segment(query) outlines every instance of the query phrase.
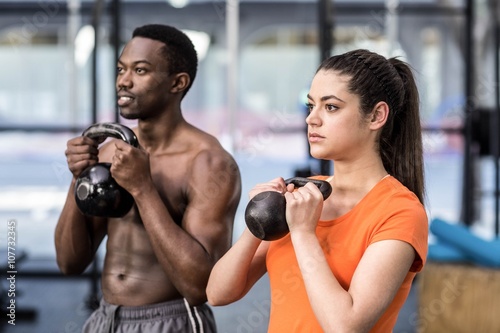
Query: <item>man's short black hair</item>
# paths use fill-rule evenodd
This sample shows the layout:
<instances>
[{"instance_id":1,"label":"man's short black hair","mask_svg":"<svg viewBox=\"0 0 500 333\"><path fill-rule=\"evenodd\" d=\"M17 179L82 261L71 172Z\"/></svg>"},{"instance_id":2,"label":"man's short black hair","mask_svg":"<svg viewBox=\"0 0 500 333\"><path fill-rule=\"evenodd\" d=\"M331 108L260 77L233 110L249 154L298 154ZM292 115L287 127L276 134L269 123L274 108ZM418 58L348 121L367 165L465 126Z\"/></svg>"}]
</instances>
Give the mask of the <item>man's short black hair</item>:
<instances>
[{"instance_id":1,"label":"man's short black hair","mask_svg":"<svg viewBox=\"0 0 500 333\"><path fill-rule=\"evenodd\" d=\"M197 71L198 59L196 51L192 42L186 34L174 27L160 24L149 24L136 28L133 32L133 37L143 37L159 41L165 44L164 51L169 68L168 71L173 74L185 72L190 76L190 83L184 92L184 96L193 84Z\"/></svg>"}]
</instances>

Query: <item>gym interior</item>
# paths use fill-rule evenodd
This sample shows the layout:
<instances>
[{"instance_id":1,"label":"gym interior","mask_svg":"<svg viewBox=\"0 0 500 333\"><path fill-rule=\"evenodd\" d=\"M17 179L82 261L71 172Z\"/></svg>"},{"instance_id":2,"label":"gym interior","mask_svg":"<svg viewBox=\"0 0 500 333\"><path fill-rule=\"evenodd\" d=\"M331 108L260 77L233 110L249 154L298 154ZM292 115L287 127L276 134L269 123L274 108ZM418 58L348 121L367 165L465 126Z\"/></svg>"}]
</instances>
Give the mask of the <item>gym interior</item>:
<instances>
[{"instance_id":1,"label":"gym interior","mask_svg":"<svg viewBox=\"0 0 500 333\"><path fill-rule=\"evenodd\" d=\"M442 333L500 333L500 240L499 236L500 78L500 3L495 0L226 0L0 0L0 255L0 299L1 309L0 332L47 333L79 332L100 294L99 281L104 250L100 247L97 257L84 274L70 277L61 275L55 260L54 229L71 180L64 153L67 140L92 124L100 122L126 122L118 116L114 86L117 56L135 27L150 23L164 23L182 29L192 38L199 56L199 71L193 87L183 102L183 113L190 122L217 137L238 162L242 178L242 195L235 222L233 240L237 239L245 227L244 212L250 188L257 183L275 178L331 172L331 164L311 158L305 136L305 95L316 68L324 57L356 48L366 48L388 56L399 56L414 68L419 87L423 128L427 208L430 228L428 264L417 277L393 333L437 332ZM265 276L243 299L231 305L213 308L220 332L266 332L270 301L268 280ZM8 303L15 298L15 322L9 315Z\"/></svg>"}]
</instances>

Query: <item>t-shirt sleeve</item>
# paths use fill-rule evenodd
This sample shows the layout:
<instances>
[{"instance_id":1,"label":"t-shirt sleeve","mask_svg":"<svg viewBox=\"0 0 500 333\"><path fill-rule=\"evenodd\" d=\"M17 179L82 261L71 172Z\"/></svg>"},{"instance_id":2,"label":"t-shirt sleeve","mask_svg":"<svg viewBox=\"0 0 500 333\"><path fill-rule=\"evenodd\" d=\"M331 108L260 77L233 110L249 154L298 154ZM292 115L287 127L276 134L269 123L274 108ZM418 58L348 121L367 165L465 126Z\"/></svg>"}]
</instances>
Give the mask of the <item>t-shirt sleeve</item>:
<instances>
[{"instance_id":1,"label":"t-shirt sleeve","mask_svg":"<svg viewBox=\"0 0 500 333\"><path fill-rule=\"evenodd\" d=\"M402 196L392 198L387 202L386 211L388 213L386 218L381 220L380 224L374 229L370 244L378 241L391 239L400 240L409 243L415 250L417 255L410 269L411 272L417 272L421 271L426 261L428 246L428 218L424 208L419 201L410 196Z\"/></svg>"}]
</instances>

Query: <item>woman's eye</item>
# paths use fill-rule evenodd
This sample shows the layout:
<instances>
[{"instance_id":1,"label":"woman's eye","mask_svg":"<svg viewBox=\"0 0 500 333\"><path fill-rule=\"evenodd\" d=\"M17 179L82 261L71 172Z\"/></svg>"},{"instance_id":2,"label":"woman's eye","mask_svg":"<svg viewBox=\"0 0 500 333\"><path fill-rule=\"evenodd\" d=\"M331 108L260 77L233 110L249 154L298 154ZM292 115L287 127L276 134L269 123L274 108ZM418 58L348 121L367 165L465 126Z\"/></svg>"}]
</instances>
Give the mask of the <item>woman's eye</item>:
<instances>
[{"instance_id":1,"label":"woman's eye","mask_svg":"<svg viewBox=\"0 0 500 333\"><path fill-rule=\"evenodd\" d=\"M337 107L331 104L327 104L326 107L327 111L333 111L337 110Z\"/></svg>"},{"instance_id":2,"label":"woman's eye","mask_svg":"<svg viewBox=\"0 0 500 333\"><path fill-rule=\"evenodd\" d=\"M314 105L310 103L306 103L305 105L308 111L311 112L314 106L312 106Z\"/></svg>"}]
</instances>

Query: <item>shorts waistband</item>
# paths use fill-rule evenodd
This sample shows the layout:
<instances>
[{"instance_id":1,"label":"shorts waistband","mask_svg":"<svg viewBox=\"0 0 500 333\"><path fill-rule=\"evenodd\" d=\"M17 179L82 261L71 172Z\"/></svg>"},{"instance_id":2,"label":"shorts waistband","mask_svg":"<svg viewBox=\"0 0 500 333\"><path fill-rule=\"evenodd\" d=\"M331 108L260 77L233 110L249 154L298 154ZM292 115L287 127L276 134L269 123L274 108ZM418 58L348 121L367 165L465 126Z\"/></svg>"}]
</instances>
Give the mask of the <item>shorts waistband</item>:
<instances>
[{"instance_id":1,"label":"shorts waistband","mask_svg":"<svg viewBox=\"0 0 500 333\"><path fill-rule=\"evenodd\" d=\"M120 306L108 303L103 298L101 301L101 307L106 314L112 313L116 313L116 319L125 320L134 320L155 319L188 314L194 307L190 306L185 299L181 299L141 306Z\"/></svg>"}]
</instances>

